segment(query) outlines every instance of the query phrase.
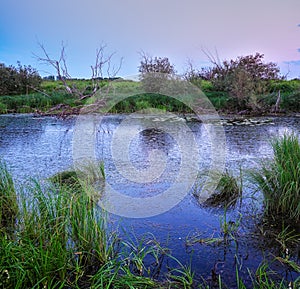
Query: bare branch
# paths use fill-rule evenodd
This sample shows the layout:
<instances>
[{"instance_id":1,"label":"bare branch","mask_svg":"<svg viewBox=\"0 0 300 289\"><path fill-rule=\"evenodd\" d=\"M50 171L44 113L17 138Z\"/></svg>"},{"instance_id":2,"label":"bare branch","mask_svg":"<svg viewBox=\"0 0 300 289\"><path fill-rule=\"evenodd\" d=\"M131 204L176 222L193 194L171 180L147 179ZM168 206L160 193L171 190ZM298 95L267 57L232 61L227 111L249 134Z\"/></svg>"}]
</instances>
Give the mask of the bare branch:
<instances>
[{"instance_id":1,"label":"bare branch","mask_svg":"<svg viewBox=\"0 0 300 289\"><path fill-rule=\"evenodd\" d=\"M112 59L116 52L114 52L106 56L105 52L106 45L100 46L96 51L95 64L90 66L91 72L92 88L88 89L92 92L87 93L88 88L86 87L80 90L72 80L72 78L68 71L67 59L66 55L65 46L63 42L62 42L59 59L55 59L51 58L44 46L40 43L37 43L43 52L43 56L35 56L39 61L54 68L59 79L63 84L67 92L72 94L76 96L81 100L88 98L94 95L101 89L101 82L105 78L104 71L109 79L116 77L121 67L123 59L121 59L120 64L116 70L112 65Z\"/></svg>"}]
</instances>

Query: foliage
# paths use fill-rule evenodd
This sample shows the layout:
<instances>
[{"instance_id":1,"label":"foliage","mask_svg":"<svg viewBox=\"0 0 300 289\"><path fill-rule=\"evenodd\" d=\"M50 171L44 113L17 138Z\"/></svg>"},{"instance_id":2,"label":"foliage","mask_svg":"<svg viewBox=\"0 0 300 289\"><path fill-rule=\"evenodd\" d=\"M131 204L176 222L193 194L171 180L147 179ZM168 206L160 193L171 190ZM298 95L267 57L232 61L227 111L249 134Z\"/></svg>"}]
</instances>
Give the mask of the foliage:
<instances>
[{"instance_id":1,"label":"foliage","mask_svg":"<svg viewBox=\"0 0 300 289\"><path fill-rule=\"evenodd\" d=\"M266 93L269 89L270 81L276 79L280 79L279 73L279 69L276 64L271 62L267 63L263 62L264 55L259 53L253 55L241 56L233 60L227 60L220 62L219 58L215 59L212 54L206 53L213 66L198 72L197 77L210 80L212 82L214 91L219 91L228 92L233 100L232 103L233 107L239 110L248 108L249 109L257 109L259 106L256 99L257 96Z\"/></svg>"},{"instance_id":2,"label":"foliage","mask_svg":"<svg viewBox=\"0 0 300 289\"><path fill-rule=\"evenodd\" d=\"M270 163L262 164L261 170L251 173L252 177L259 189L263 192L264 196L265 212L268 217L276 218L281 217L285 219L298 222L300 219L300 144L296 135L285 135L278 139L274 139L272 142L272 146L274 154L274 158Z\"/></svg>"},{"instance_id":3,"label":"foliage","mask_svg":"<svg viewBox=\"0 0 300 289\"><path fill-rule=\"evenodd\" d=\"M143 86L146 92L159 93L162 85L163 85L165 79L167 79L175 74L175 69L173 65L172 65L167 57L151 57L145 54L146 53L141 53L141 57L142 57L139 68L140 77Z\"/></svg>"},{"instance_id":4,"label":"foliage","mask_svg":"<svg viewBox=\"0 0 300 289\"><path fill-rule=\"evenodd\" d=\"M13 112L14 113L27 113L39 111L46 111L52 107L59 104L64 104L72 107L81 103L77 102L75 98L70 95L63 92L55 92L55 91L47 95L40 93L32 93L27 95L7 96L0 96L0 112L3 113Z\"/></svg>"},{"instance_id":5,"label":"foliage","mask_svg":"<svg viewBox=\"0 0 300 289\"><path fill-rule=\"evenodd\" d=\"M278 80L271 80L269 86L269 90L272 92L278 92L280 89L281 93L291 93L298 90L299 92L300 88L300 79L288 80L276 79Z\"/></svg>"},{"instance_id":6,"label":"foliage","mask_svg":"<svg viewBox=\"0 0 300 289\"><path fill-rule=\"evenodd\" d=\"M22 66L19 61L17 67L11 66L6 67L4 63L0 63L0 95L14 95L23 94L27 93L40 86L42 80L37 71L37 70L30 66Z\"/></svg>"}]
</instances>

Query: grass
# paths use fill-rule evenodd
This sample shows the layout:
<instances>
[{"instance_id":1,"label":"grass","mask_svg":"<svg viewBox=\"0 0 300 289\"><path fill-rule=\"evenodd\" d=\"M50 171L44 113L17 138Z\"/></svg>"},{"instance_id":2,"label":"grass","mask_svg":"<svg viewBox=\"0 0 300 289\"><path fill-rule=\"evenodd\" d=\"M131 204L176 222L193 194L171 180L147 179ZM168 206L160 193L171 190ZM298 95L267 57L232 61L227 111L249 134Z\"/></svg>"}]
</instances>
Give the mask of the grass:
<instances>
[{"instance_id":1,"label":"grass","mask_svg":"<svg viewBox=\"0 0 300 289\"><path fill-rule=\"evenodd\" d=\"M44 80L41 85L41 88L35 93L25 95L5 96L0 96L0 113L26 113L38 111L44 112L57 105L62 104L78 108L86 104L91 104L97 100L97 96L93 97L84 101L80 101L74 96L65 92L65 89L61 81L52 81ZM110 112L115 113L130 113L138 110L147 109L152 107L172 112L185 113L191 112L189 107L180 102L168 97L157 94L141 94L141 86L140 82L119 79L112 82L107 86L107 81L103 81L103 85L102 90L104 97L111 94L118 98L125 94L126 99L122 100L113 107ZM257 96L261 106L268 112L275 105L279 89L281 92L281 101L280 108L289 111L299 111L300 107L299 101L300 89L300 80L294 80L288 81L282 80L272 82L266 94ZM235 111L236 107L228 93L223 91L215 91L210 81L202 80L200 87L212 104L217 110L226 112ZM84 93L91 93L92 84L91 80L71 80L68 85L75 85L78 89ZM61 109L57 111L52 112L59 113Z\"/></svg>"},{"instance_id":2,"label":"grass","mask_svg":"<svg viewBox=\"0 0 300 289\"><path fill-rule=\"evenodd\" d=\"M105 162L101 161L97 163L92 163L82 164L77 168L65 171L59 172L48 179L52 182L61 186L66 186L75 191L80 191L80 189L89 187L90 188L97 185L105 179L105 172L104 163Z\"/></svg>"},{"instance_id":3,"label":"grass","mask_svg":"<svg viewBox=\"0 0 300 289\"><path fill-rule=\"evenodd\" d=\"M232 175L232 173L227 170L226 171L222 173L219 182L215 191L213 195L207 199L206 204L206 205L213 206L223 207L227 208L235 206L236 202L240 199L241 199L242 194L241 183L239 186L237 178Z\"/></svg>"},{"instance_id":4,"label":"grass","mask_svg":"<svg viewBox=\"0 0 300 289\"><path fill-rule=\"evenodd\" d=\"M14 228L18 212L17 199L14 183L11 175L10 175L4 162L0 161L0 235L2 231L6 232L6 231Z\"/></svg>"},{"instance_id":5,"label":"grass","mask_svg":"<svg viewBox=\"0 0 300 289\"><path fill-rule=\"evenodd\" d=\"M2 164L0 177L1 191L1 210L10 221L2 224L2 230L0 236L0 288L130 288L172 288L172 281L168 281L166 287L153 278L163 258L167 253L166 249L161 247L154 237L146 238L136 242L122 241L118 236L117 232L112 231L108 226L106 213L97 207L90 193L90 189L83 182L80 191L74 192L69 185L55 185L34 181L18 192L18 200L11 175L4 164ZM7 206L8 202L10 208L17 208L7 215ZM180 277L180 271L176 271L178 278ZM180 279L175 283L181 285ZM182 276L182 284L186 281Z\"/></svg>"},{"instance_id":6,"label":"grass","mask_svg":"<svg viewBox=\"0 0 300 289\"><path fill-rule=\"evenodd\" d=\"M272 219L282 218L288 221L299 222L300 220L300 144L296 135L289 135L285 134L285 135L272 141L272 145L274 156L272 160L267 163L263 163L260 170L252 173L251 176L257 187L263 194L265 211L266 216Z\"/></svg>"},{"instance_id":7,"label":"grass","mask_svg":"<svg viewBox=\"0 0 300 289\"><path fill-rule=\"evenodd\" d=\"M145 109L151 108L155 108L160 109L165 111L183 113L188 113L192 112L190 108L186 105L180 101L176 99L169 96L159 94L147 93L146 94L136 95L131 96L119 102L112 108L110 112L117 113L123 112L126 113L130 113Z\"/></svg>"},{"instance_id":8,"label":"grass","mask_svg":"<svg viewBox=\"0 0 300 289\"><path fill-rule=\"evenodd\" d=\"M252 288L255 289L288 289L299 288L300 284L300 278L297 278L296 280L288 282L285 280L280 278L276 281L273 280L277 278L275 278L277 274L272 270L270 268L269 264L265 262L263 262L257 269L255 273L254 274L250 272L249 273L250 276L252 281ZM237 276L237 281L238 287L236 288L242 289L247 288L243 281L238 277L238 271L236 268Z\"/></svg>"},{"instance_id":9,"label":"grass","mask_svg":"<svg viewBox=\"0 0 300 289\"><path fill-rule=\"evenodd\" d=\"M208 196L206 200L203 200L205 206L225 208L230 208L235 206L238 200L242 201L241 200L242 196L242 185L243 187L242 178L242 174L240 170L240 177L235 177L227 168L224 172L214 171L212 175L213 177L209 176L209 171L203 171L198 173L198 177L194 187L193 195L197 198L201 197L202 192L204 188L204 184L212 182L213 185L216 179L218 183L213 192Z\"/></svg>"},{"instance_id":10,"label":"grass","mask_svg":"<svg viewBox=\"0 0 300 289\"><path fill-rule=\"evenodd\" d=\"M161 246L152 234L148 234L138 238L122 240L117 232L112 229L108 222L108 216L97 205L87 183L81 182L79 187L74 191L73 184L60 182L53 184L46 182L33 181L26 186L16 189L12 177L3 161L0 168L0 178L1 196L0 211L2 216L9 217L9 221L2 224L0 236L0 288L14 288L18 289L29 288L160 288L212 288L205 284L197 284L194 273L191 266L183 264L173 256L167 248ZM274 281L266 266L258 269L253 278L253 288L289 288L285 280ZM295 271L300 270L298 264L287 258L277 257L277 261ZM224 219L221 228L223 234L234 234L237 227ZM163 276L160 271L162 264L166 258L176 264ZM276 238L286 241L294 237L284 232ZM217 288L225 288L220 275L216 279ZM238 288L246 288L237 271ZM67 179L73 178L74 174L66 173ZM295 280L295 286L299 285L299 280ZM7 211L7 203L12 210ZM231 227L222 227L228 223ZM215 244L215 239L210 241ZM208 239L202 242L208 243Z\"/></svg>"},{"instance_id":11,"label":"grass","mask_svg":"<svg viewBox=\"0 0 300 289\"><path fill-rule=\"evenodd\" d=\"M51 92L48 96L41 93L34 93L26 95L8 96L0 96L0 113L30 113L38 111L42 111L44 112L55 106L59 104L64 104L73 107L80 104L72 96L67 94L63 92Z\"/></svg>"}]
</instances>

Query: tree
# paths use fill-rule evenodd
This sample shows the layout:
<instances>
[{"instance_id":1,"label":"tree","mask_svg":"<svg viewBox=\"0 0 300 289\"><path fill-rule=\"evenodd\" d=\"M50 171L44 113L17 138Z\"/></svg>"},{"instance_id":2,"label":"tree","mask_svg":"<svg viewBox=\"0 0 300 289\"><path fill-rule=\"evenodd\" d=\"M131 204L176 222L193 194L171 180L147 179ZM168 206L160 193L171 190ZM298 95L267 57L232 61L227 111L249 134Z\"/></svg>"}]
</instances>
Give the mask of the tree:
<instances>
[{"instance_id":1,"label":"tree","mask_svg":"<svg viewBox=\"0 0 300 289\"><path fill-rule=\"evenodd\" d=\"M97 93L105 84L103 81L104 78L109 81L109 80L114 79L121 68L123 59L121 58L118 66L114 67L112 64L112 59L115 53L105 54L105 45L100 46L96 51L95 63L90 66L91 70L91 77L92 85L88 87L80 88L77 86L74 80L69 73L66 58L65 46L62 42L62 45L60 53L59 58L56 59L51 57L45 48L43 44L39 43L39 45L43 53L43 56L36 55L37 59L41 62L54 68L58 79L62 82L64 86L66 91L81 100L91 97Z\"/></svg>"},{"instance_id":2,"label":"tree","mask_svg":"<svg viewBox=\"0 0 300 289\"><path fill-rule=\"evenodd\" d=\"M263 61L264 55L259 53L254 54L256 55L241 56L234 60L220 62L219 57L215 58L212 54L206 52L206 54L213 65L211 72L211 80L215 90L224 91L228 91L238 109L257 109L257 104L255 100L256 97L266 92L269 86L271 80L280 79L280 75L279 74L280 70L276 64L272 62L264 63Z\"/></svg>"},{"instance_id":3,"label":"tree","mask_svg":"<svg viewBox=\"0 0 300 289\"><path fill-rule=\"evenodd\" d=\"M142 82L144 88L146 92L150 92L159 93L162 85L165 80L175 75L175 69L173 65L172 65L167 57L152 57L148 55L143 52L140 53L141 59L139 68L140 78Z\"/></svg>"},{"instance_id":4,"label":"tree","mask_svg":"<svg viewBox=\"0 0 300 289\"><path fill-rule=\"evenodd\" d=\"M24 66L19 62L17 62L18 66L16 67L11 65L7 67L4 63L0 63L0 95L13 95L24 94L36 89L40 86L42 80L37 71L37 70L30 66Z\"/></svg>"}]
</instances>

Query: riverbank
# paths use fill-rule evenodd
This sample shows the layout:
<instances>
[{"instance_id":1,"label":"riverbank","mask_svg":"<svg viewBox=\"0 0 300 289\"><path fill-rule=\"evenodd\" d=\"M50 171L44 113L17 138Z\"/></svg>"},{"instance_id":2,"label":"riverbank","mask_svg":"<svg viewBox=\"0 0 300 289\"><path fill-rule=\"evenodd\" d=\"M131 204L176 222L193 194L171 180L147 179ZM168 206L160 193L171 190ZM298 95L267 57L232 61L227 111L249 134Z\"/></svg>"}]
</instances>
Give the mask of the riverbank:
<instances>
[{"instance_id":1,"label":"riverbank","mask_svg":"<svg viewBox=\"0 0 300 289\"><path fill-rule=\"evenodd\" d=\"M192 110L188 96L186 103L172 97L159 94L152 94L140 93L141 89L141 82L119 80L110 83L111 87L106 90L104 85L98 94L90 98L80 100L71 95L66 92L64 87L60 81L43 81L41 87L38 92L30 94L22 95L0 96L0 114L11 113L34 113L51 115L63 115L78 114L83 107L90 106L100 101L102 106L109 106L106 100L116 98L114 105L106 112L115 113L130 113L150 108L155 108L176 113L190 113ZM220 91L214 91L212 85L207 81L202 81L200 88L204 94L200 97L206 97L211 103L214 108L222 115L245 115L249 116L272 115L290 115L300 113L300 80L282 81L273 81L267 93L253 98L253 106L246 109L238 110L234 102L228 93ZM88 90L90 81L86 80L77 80L75 84ZM278 94L280 90L280 98L278 103ZM194 99L195 105L198 100Z\"/></svg>"}]
</instances>

